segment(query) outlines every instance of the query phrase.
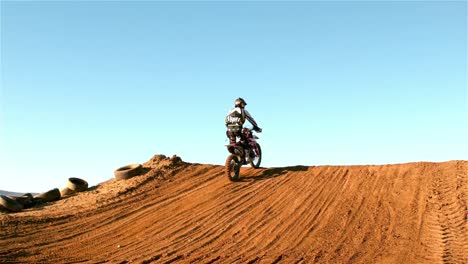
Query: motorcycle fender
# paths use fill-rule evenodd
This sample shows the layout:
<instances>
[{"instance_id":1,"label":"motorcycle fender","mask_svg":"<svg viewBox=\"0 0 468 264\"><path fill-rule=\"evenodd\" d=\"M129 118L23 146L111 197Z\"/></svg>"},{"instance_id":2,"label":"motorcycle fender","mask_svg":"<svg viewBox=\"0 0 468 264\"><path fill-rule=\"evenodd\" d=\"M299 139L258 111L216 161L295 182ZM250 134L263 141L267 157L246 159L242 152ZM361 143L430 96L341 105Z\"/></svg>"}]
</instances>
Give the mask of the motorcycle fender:
<instances>
[{"instance_id":1,"label":"motorcycle fender","mask_svg":"<svg viewBox=\"0 0 468 264\"><path fill-rule=\"evenodd\" d=\"M227 148L229 153L236 154L235 151L236 147L235 149L235 146L231 145L228 145Z\"/></svg>"},{"instance_id":2,"label":"motorcycle fender","mask_svg":"<svg viewBox=\"0 0 468 264\"><path fill-rule=\"evenodd\" d=\"M230 144L225 146L227 147L227 148L230 153L240 156L242 156L243 152L243 149L240 147L236 145L238 144Z\"/></svg>"}]
</instances>

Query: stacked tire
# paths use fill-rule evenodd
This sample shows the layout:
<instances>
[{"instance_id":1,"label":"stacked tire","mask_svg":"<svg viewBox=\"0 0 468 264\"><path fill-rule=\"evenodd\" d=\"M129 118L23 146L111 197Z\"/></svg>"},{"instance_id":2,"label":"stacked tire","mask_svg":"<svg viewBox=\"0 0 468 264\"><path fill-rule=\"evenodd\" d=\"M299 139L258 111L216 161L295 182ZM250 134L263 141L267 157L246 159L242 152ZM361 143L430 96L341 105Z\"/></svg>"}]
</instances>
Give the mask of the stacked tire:
<instances>
[{"instance_id":1,"label":"stacked tire","mask_svg":"<svg viewBox=\"0 0 468 264\"><path fill-rule=\"evenodd\" d=\"M88 184L85 180L78 178L73 177L68 179L66 187L60 190L61 195L64 196L73 194L78 192L82 192L88 189Z\"/></svg>"},{"instance_id":2,"label":"stacked tire","mask_svg":"<svg viewBox=\"0 0 468 264\"><path fill-rule=\"evenodd\" d=\"M67 186L59 191L58 187L48 191L34 196L30 193L27 193L21 196L12 196L0 195L0 209L3 209L9 212L19 212L24 209L28 208L45 203L49 202L53 202L59 200L63 197L67 195L73 194L78 192L82 192L88 189L88 184L85 180L78 178L69 178L67 182Z\"/></svg>"},{"instance_id":3,"label":"stacked tire","mask_svg":"<svg viewBox=\"0 0 468 264\"><path fill-rule=\"evenodd\" d=\"M55 201L60 200L61 196L60 190L57 188L55 188L51 190L34 196L34 199L38 202L51 202Z\"/></svg>"},{"instance_id":4,"label":"stacked tire","mask_svg":"<svg viewBox=\"0 0 468 264\"><path fill-rule=\"evenodd\" d=\"M129 179L135 176L142 174L143 170L143 168L141 164L131 164L119 168L114 171L114 175L116 180L124 180Z\"/></svg>"},{"instance_id":5,"label":"stacked tire","mask_svg":"<svg viewBox=\"0 0 468 264\"><path fill-rule=\"evenodd\" d=\"M20 211L25 207L15 199L14 198L14 197L2 195L0 195L0 205L8 211L14 212L18 212Z\"/></svg>"}]
</instances>

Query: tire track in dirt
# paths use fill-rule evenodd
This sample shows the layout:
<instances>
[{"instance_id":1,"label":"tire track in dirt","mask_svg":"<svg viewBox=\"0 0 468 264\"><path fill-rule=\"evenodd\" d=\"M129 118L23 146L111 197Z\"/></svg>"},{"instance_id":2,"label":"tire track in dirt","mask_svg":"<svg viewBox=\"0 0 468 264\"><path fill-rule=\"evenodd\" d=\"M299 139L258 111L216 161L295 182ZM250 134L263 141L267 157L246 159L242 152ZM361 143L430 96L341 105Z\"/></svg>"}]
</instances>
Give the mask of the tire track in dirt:
<instances>
[{"instance_id":1,"label":"tire track in dirt","mask_svg":"<svg viewBox=\"0 0 468 264\"><path fill-rule=\"evenodd\" d=\"M385 187L380 183L381 173L377 172L372 166L363 170L362 167L358 172L359 180L354 181L354 189L348 189L349 193L356 194L349 197L340 197L340 204L351 205L343 219L340 227L335 229L340 230L341 235L332 243L333 250L327 254L332 261L338 261L336 256L349 262L355 262L366 257L369 258L377 252L367 251L358 251L362 244L371 242L371 237L376 240L380 240L369 226L373 226L373 220L370 216L374 217L373 213L379 204L382 208L382 203L377 202L380 198L380 194ZM363 190L370 195L362 195ZM377 201L374 203L370 202L373 200ZM379 215L374 216L379 218ZM334 255L329 254L334 252Z\"/></svg>"},{"instance_id":2,"label":"tire track in dirt","mask_svg":"<svg viewBox=\"0 0 468 264\"><path fill-rule=\"evenodd\" d=\"M457 177L447 177L442 170L438 169L433 176L431 190L428 199L429 200L426 211L427 216L420 235L420 239L424 246L424 258L434 263L468 263L467 255L468 249L466 241L468 241L467 229L466 206L466 183L468 169L466 165L458 163L455 170L449 170Z\"/></svg>"},{"instance_id":3,"label":"tire track in dirt","mask_svg":"<svg viewBox=\"0 0 468 264\"><path fill-rule=\"evenodd\" d=\"M312 191L307 192L307 190L313 189L310 183L314 181L304 179L303 184L305 188L300 192L305 194L304 200L299 201L298 206L293 210L294 217L290 223L276 237L284 237L293 243L287 247L297 248L301 245L297 241L303 241L306 237L311 235L309 232L300 232L299 229L303 230L304 227L308 227L312 232L315 228L319 228L320 223L317 222L318 217L325 222L328 219L322 216L333 206L330 206L336 199L344 187L346 180L347 171L342 168L333 168L334 170L330 172L325 172L322 174L328 174L332 175L325 180L316 193ZM274 241L271 241L271 243L263 249L267 251ZM276 249L280 251L285 251L284 245L281 246L284 246ZM310 177L310 174L305 176ZM326 192L325 190L330 190Z\"/></svg>"},{"instance_id":4,"label":"tire track in dirt","mask_svg":"<svg viewBox=\"0 0 468 264\"><path fill-rule=\"evenodd\" d=\"M212 227L194 239L197 242L193 245L197 245L196 248L205 247L211 244L226 233L235 232L239 231L230 231L237 227L238 220L245 214L245 212L250 210L255 203L249 203L250 200L259 201L254 199L259 193L264 193L266 188L271 188L271 186L259 183L255 183L256 188L251 188L254 183L238 183L242 185L248 186L249 190L240 195L236 192L241 189L246 189L245 187L233 189L233 196L237 198L232 198L230 195L225 197L226 198L213 208L221 209L216 219L217 223L212 224L208 223ZM193 246L192 250L187 253L188 255L193 250ZM222 182L226 183L223 178ZM210 200L216 200L215 198Z\"/></svg>"},{"instance_id":5,"label":"tire track in dirt","mask_svg":"<svg viewBox=\"0 0 468 264\"><path fill-rule=\"evenodd\" d=\"M260 213L254 212L248 215L260 215L262 219L270 221L267 226L266 221L262 221L259 226L259 221L252 221L247 215L246 224L241 224L244 228L248 230L248 234L242 234L241 231L237 231L233 234L237 235L246 249L240 251L236 251L237 255L242 255L246 258L251 255L251 259L255 254L259 250L267 252L273 250L281 250L281 247L275 246L275 241L280 237L287 240L291 239L291 243L295 242L297 245L297 233L295 233L299 226L308 221L303 219L311 219L310 215L315 214L315 218L322 213L326 207L326 203L334 199L328 198L323 200L319 199L315 210L303 210L302 205L305 209L309 203L321 196L321 192L311 191L310 187L307 183L313 178L310 174L300 175L294 175L295 179L294 184L300 186L289 186L285 182L281 182L281 186L291 190L285 191L275 190L282 195L275 200L271 199L266 203L272 206L256 210ZM335 177L327 177L319 184L311 184L315 186L318 185L320 190L325 189L327 185L334 181ZM295 201L302 207L293 208L286 214L284 208L293 207ZM291 197L296 194L304 194L299 196L300 200L291 201ZM288 251L296 246L289 245L284 251ZM235 243L230 249L234 251L233 249L238 247ZM277 212L276 214L269 217L270 212ZM335 171L336 177L342 173ZM259 239L259 237L266 237L268 240ZM277 186L271 185L273 189L277 189ZM282 260L287 257L281 255ZM283 219L288 219L288 221L283 221ZM247 238L242 239L243 235ZM339 192L330 192L334 194ZM280 257L276 255L275 259Z\"/></svg>"},{"instance_id":6,"label":"tire track in dirt","mask_svg":"<svg viewBox=\"0 0 468 264\"><path fill-rule=\"evenodd\" d=\"M207 243L203 240L211 240L216 239L215 232L223 226L225 221L229 222L229 220L221 220L219 224L214 223L212 224L206 222L205 220L220 219L215 217L214 212L215 208L219 208L221 204L232 204L238 201L225 201L217 202L211 207L209 201L220 201L222 194L217 193L214 197L210 196L202 199L207 199L206 206L202 206L207 209L205 209L196 214L197 219L193 219L186 223L192 222L203 223L208 226L213 225L214 226L209 228L200 234L193 238L188 238L192 244L200 244ZM161 252L166 251L171 248L174 250L175 251L180 251L185 248L172 248L178 245L184 245L179 242L185 239L189 234L194 233L194 230L189 228L191 226L190 224L185 227L179 229L168 235L158 234L165 239L174 238L170 241L165 241L166 246L160 249ZM185 219L189 218L188 215L193 215L193 209L195 208L190 208L186 214L181 214L181 219ZM195 194L196 198L188 196L187 199L190 200L197 200L205 196ZM220 181L224 187L226 184L225 179ZM174 224L178 225L178 220L174 221L171 218L171 222L175 222ZM207 186L207 188L214 189L210 186ZM184 254L191 254L189 252Z\"/></svg>"},{"instance_id":7,"label":"tire track in dirt","mask_svg":"<svg viewBox=\"0 0 468 264\"><path fill-rule=\"evenodd\" d=\"M260 190L259 193L265 197L264 202L260 203L257 203L254 209L243 217L239 226L243 226L247 233L239 231L236 239L244 245L240 250L234 251L240 247L235 242L228 251L235 252L247 260L251 258L255 259L256 255L251 253L254 249L262 249L262 244L268 243L264 239L271 239L271 237L275 237L274 233L274 229L284 222L283 214L290 214L290 212L286 212L284 204L291 200L291 195L293 196L297 193L303 193L293 184L291 187L291 183L302 181L303 180L291 177L289 177L289 172L274 184L268 183L267 184L274 195L270 196L264 194L264 193L268 194L270 192ZM267 217L271 212L273 215L266 219L269 221L262 221L263 218L254 217L258 215L263 215ZM287 189L286 191L282 191L281 187ZM253 255L252 258L248 256Z\"/></svg>"},{"instance_id":8,"label":"tire track in dirt","mask_svg":"<svg viewBox=\"0 0 468 264\"><path fill-rule=\"evenodd\" d=\"M212 224L212 228L209 228L209 233L204 233L199 238L195 238L199 241L197 248L202 248L206 247L223 236L228 233L239 233L238 226L244 226L238 223L242 223L245 217L257 204L261 203L266 199L255 199L259 193L267 193L271 186L261 183L247 183L248 187L248 191L238 194L238 191L234 191L232 196L236 197L226 196L226 200L223 201L213 209L221 209L217 217L217 223Z\"/></svg>"},{"instance_id":9,"label":"tire track in dirt","mask_svg":"<svg viewBox=\"0 0 468 264\"><path fill-rule=\"evenodd\" d=\"M182 184L180 186L182 191L170 192L175 194L170 197L163 199L163 202L159 203L156 200L153 205L147 208L143 211L135 215L132 220L134 220L134 225L140 226L140 230L135 233L142 233L141 230L147 230L145 229L156 230L168 230L164 225L164 220L160 223L154 222L149 222L144 219L148 219L161 217L157 215L167 215L175 225L180 227L165 236L170 237L177 235L180 236L180 232L191 226L190 217L191 211L194 207L182 208L183 207L173 208L171 204L183 204L184 199L192 193L195 192L201 188L206 188L207 184L216 179L216 175L220 175L220 169L213 168L209 170L204 169L193 174L188 175L188 177L196 177L203 174L210 175L207 180L197 184L186 186ZM147 239L151 239L154 237L159 237L164 240L164 235L160 233L139 234ZM131 250L133 245L129 244L127 250ZM200 204L197 204L193 206L200 206ZM203 208L203 204L201 204L202 208ZM176 211L176 214L172 213ZM162 249L166 249L167 247Z\"/></svg>"}]
</instances>

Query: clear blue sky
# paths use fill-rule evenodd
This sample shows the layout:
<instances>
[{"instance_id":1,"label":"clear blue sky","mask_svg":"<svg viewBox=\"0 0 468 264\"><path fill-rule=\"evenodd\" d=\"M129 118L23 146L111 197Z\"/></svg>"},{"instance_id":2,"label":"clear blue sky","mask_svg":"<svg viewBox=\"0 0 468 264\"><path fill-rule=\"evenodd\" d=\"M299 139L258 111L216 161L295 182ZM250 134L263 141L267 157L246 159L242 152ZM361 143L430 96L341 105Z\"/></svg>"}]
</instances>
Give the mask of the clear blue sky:
<instances>
[{"instance_id":1,"label":"clear blue sky","mask_svg":"<svg viewBox=\"0 0 468 264\"><path fill-rule=\"evenodd\" d=\"M177 155L187 162L222 165L227 157L224 119L236 96L246 98L248 109L263 129L260 139L264 154L262 166L381 164L421 161L443 161L468 158L467 23L467 1L407 1L273 2L227 2L91 1L1 1L0 189L21 192L40 192L64 187L69 177L81 177L93 185L112 178L114 169L128 164L146 162L154 154Z\"/></svg>"}]
</instances>

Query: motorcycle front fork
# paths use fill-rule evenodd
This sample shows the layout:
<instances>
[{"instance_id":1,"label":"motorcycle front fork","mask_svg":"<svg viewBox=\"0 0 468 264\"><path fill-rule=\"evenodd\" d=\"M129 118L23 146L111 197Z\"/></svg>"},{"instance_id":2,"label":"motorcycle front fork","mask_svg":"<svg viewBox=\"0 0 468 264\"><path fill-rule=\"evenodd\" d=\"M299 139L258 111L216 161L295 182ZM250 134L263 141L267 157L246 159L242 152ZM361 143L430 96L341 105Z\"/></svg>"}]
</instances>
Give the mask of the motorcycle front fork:
<instances>
[{"instance_id":1,"label":"motorcycle front fork","mask_svg":"<svg viewBox=\"0 0 468 264\"><path fill-rule=\"evenodd\" d=\"M255 151L253 149L249 149L244 151L244 156L247 161L255 157Z\"/></svg>"}]
</instances>

